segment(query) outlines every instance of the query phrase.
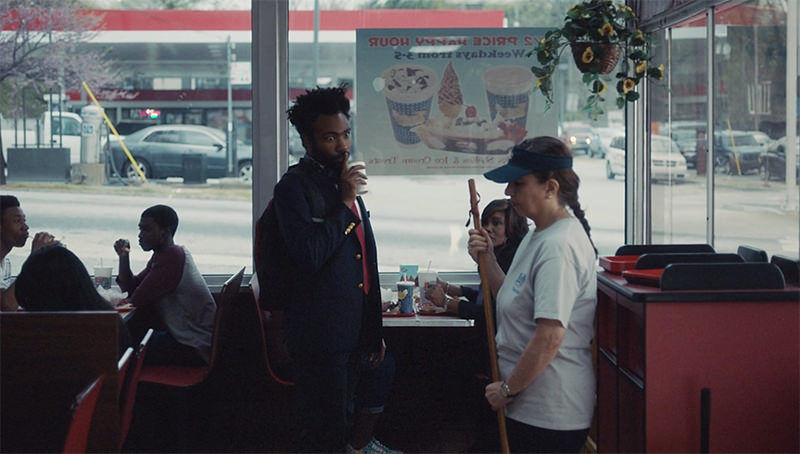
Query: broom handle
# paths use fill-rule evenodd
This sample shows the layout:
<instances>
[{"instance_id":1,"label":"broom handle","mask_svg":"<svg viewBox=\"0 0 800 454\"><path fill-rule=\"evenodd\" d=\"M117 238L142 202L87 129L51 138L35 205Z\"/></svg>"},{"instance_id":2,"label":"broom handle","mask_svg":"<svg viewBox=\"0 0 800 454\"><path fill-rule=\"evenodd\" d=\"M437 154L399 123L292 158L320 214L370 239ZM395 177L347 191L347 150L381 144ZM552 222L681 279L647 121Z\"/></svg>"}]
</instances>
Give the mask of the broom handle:
<instances>
[{"instance_id":1,"label":"broom handle","mask_svg":"<svg viewBox=\"0 0 800 454\"><path fill-rule=\"evenodd\" d=\"M494 313L492 309L492 299L490 286L486 272L486 254L483 252L478 252L478 268L483 296L483 302L487 339L489 350L492 378L494 382L500 381L500 377L495 339L495 330ZM470 208L473 220L473 225L476 230L481 230L480 217L478 206L478 199L474 179L469 179L468 181L470 196ZM509 454L509 449L504 408L497 410L498 426L502 453Z\"/></svg>"}]
</instances>

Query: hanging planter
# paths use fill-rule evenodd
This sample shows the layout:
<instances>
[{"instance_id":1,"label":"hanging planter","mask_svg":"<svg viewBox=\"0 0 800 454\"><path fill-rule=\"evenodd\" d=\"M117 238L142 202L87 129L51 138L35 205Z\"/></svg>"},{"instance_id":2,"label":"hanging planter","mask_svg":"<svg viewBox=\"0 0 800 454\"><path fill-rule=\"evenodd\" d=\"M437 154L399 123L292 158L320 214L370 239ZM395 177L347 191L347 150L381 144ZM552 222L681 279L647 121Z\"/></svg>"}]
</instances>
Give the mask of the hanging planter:
<instances>
[{"instance_id":1,"label":"hanging planter","mask_svg":"<svg viewBox=\"0 0 800 454\"><path fill-rule=\"evenodd\" d=\"M537 79L536 88L544 95L547 109L553 103L553 87L552 76L558 66L562 52L569 45L578 68L583 74L582 80L590 92L583 109L593 119L604 112L600 104L603 100L609 83L617 89L617 107L622 108L626 102L635 102L640 96L634 89L641 79L648 77L661 79L663 75L663 64L655 68L652 63L652 46L650 38L635 26L636 18L631 8L622 3L615 3L610 0L585 0L568 9L562 27L547 32L527 56L534 56L539 64L530 67ZM624 54L623 64L619 63ZM621 68L614 74L616 67Z\"/></svg>"},{"instance_id":2,"label":"hanging planter","mask_svg":"<svg viewBox=\"0 0 800 454\"><path fill-rule=\"evenodd\" d=\"M582 73L590 73L609 74L615 69L619 61L621 53L621 48L619 44L611 44L580 42L570 43L574 60L577 67Z\"/></svg>"}]
</instances>

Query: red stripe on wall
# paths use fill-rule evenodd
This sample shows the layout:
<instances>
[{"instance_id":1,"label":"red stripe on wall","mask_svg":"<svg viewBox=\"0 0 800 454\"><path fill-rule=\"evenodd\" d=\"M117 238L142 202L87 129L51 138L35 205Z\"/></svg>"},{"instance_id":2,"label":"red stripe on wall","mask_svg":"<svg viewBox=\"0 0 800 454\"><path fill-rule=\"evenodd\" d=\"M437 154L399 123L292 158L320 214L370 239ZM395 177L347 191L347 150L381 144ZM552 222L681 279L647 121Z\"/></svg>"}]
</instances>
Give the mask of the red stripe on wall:
<instances>
[{"instance_id":1,"label":"red stripe on wall","mask_svg":"<svg viewBox=\"0 0 800 454\"><path fill-rule=\"evenodd\" d=\"M504 12L500 10L408 10L381 9L377 10L329 10L320 12L320 30L339 31L354 30L358 28L495 28L503 26ZM251 27L251 11L149 10L87 10L93 14L100 14L104 16L103 29L107 31L141 31L202 30L249 31ZM289 11L289 30L313 30L313 11Z\"/></svg>"}]
</instances>

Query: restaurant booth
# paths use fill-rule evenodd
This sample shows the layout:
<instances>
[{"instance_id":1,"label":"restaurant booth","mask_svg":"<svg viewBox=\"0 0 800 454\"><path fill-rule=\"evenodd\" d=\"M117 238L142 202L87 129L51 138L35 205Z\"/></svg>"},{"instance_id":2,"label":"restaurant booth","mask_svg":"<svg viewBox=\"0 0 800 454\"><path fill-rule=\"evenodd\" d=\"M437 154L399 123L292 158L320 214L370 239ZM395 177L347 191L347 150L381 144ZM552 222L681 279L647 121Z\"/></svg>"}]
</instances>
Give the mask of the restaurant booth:
<instances>
[{"instance_id":1,"label":"restaurant booth","mask_svg":"<svg viewBox=\"0 0 800 454\"><path fill-rule=\"evenodd\" d=\"M713 229L709 228L707 244L654 244L647 219L650 189L643 155L648 131L647 88L644 84L641 102L625 108L630 185L626 179L625 242L615 254L599 257L594 347L597 384L595 417L586 447L588 452L799 452L800 445L800 261L795 257L753 255L748 247L732 253L714 249ZM115 313L0 313L1 451L59 451L69 425L71 405L87 383L104 375L87 438L88 452L120 451L120 410ZM261 313L238 317L249 329L232 329L226 339L232 347L228 365L183 391L140 385L133 425L121 451L157 451L291 452L297 428L293 426L293 383L279 372L282 352L274 348L283 328L278 314ZM389 446L409 452L466 452L491 420L480 400L487 377L463 365L470 359L457 355L470 343L485 341L485 333L471 321L449 316L416 314L406 317L384 317L384 332L389 349L399 360L393 391L375 435ZM288 106L288 1L252 1L253 67L253 123L253 149L279 151L254 153L252 195L253 219L258 219L272 196L273 187L288 165L286 110ZM701 2L643 2L642 10L651 12L648 24L651 32L707 10L712 17L714 8L725 1L705 0ZM256 304L247 274L229 304L250 309ZM442 277L453 284L477 286L478 273L441 272ZM228 275L204 276L216 298L220 298ZM381 282L397 282L398 273L381 273ZM679 4L678 13L659 7Z\"/></svg>"}]
</instances>

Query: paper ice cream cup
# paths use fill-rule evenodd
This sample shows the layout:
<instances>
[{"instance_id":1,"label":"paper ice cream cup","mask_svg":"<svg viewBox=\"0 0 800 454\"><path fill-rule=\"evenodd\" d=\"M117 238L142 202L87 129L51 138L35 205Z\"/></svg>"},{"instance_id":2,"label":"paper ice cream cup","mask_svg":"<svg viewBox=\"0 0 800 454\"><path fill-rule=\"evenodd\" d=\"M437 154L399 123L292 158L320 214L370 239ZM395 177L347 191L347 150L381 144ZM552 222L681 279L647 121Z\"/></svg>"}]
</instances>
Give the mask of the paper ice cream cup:
<instances>
[{"instance_id":1,"label":"paper ice cream cup","mask_svg":"<svg viewBox=\"0 0 800 454\"><path fill-rule=\"evenodd\" d=\"M424 123L429 118L433 96L436 92L437 75L430 67L413 64L398 64L387 69L382 73L383 86L382 91L385 97L389 116L395 138L401 145L410 146L417 145L420 141L420 137L411 129Z\"/></svg>"},{"instance_id":2,"label":"paper ice cream cup","mask_svg":"<svg viewBox=\"0 0 800 454\"><path fill-rule=\"evenodd\" d=\"M487 70L483 76L483 80L490 112L490 116L493 121L499 114L505 120L515 123L526 130L527 116L529 108L530 92L533 86L533 75L529 68L518 66L498 66Z\"/></svg>"}]
</instances>

